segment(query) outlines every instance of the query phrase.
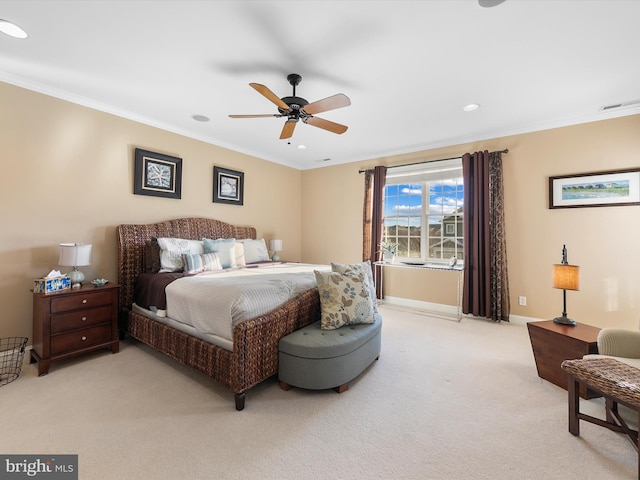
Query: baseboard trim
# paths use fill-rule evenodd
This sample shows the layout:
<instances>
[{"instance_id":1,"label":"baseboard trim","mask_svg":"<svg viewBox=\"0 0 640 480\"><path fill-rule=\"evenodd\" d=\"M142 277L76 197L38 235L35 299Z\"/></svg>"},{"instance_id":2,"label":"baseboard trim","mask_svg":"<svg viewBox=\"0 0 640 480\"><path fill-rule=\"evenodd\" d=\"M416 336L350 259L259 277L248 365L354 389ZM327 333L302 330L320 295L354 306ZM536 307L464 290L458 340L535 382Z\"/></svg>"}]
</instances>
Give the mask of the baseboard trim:
<instances>
[{"instance_id":1,"label":"baseboard trim","mask_svg":"<svg viewBox=\"0 0 640 480\"><path fill-rule=\"evenodd\" d=\"M400 297L386 296L379 304L386 305L397 307L401 307L420 312L421 311L428 314L443 315L449 317L458 318L458 308L454 305L441 304L414 300ZM536 318L528 317L517 315L510 315L509 318L510 323L521 325L525 325L529 322L543 320ZM477 318L471 315L464 315L463 313L462 318Z\"/></svg>"}]
</instances>

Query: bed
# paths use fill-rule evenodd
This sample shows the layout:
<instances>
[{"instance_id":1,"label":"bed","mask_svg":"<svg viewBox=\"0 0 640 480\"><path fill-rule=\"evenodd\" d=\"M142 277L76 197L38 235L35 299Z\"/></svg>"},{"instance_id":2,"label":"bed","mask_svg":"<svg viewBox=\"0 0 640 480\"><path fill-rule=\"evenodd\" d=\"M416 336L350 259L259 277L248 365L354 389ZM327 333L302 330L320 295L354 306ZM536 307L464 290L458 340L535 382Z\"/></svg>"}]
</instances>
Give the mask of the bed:
<instances>
[{"instance_id":1,"label":"bed","mask_svg":"<svg viewBox=\"0 0 640 480\"><path fill-rule=\"evenodd\" d=\"M234 393L236 410L243 410L247 391L278 372L278 343L281 338L311 323L320 319L320 303L317 288L310 288L271 311L234 325L232 332L232 350L224 348L185 332L135 311L133 304L136 279L144 272L145 250L152 238L167 237L199 240L203 238L221 238L256 239L256 228L232 225L218 220L205 218L182 218L152 224L125 224L117 226L118 252L118 280L120 284L120 329L122 335L127 334L178 361L202 372L221 383Z\"/></svg>"}]
</instances>

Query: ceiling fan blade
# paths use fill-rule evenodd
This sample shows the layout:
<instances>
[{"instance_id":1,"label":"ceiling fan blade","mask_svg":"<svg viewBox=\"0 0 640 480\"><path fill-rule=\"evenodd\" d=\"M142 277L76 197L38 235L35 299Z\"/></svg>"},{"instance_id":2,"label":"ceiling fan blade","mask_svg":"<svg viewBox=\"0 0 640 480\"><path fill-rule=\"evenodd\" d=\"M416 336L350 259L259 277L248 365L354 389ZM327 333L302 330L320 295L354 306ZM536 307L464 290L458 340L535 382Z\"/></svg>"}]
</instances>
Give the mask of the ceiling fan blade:
<instances>
[{"instance_id":1,"label":"ceiling fan blade","mask_svg":"<svg viewBox=\"0 0 640 480\"><path fill-rule=\"evenodd\" d=\"M274 117L281 117L285 115L277 114L254 114L252 115L229 115L229 117L234 118L255 118Z\"/></svg>"},{"instance_id":2,"label":"ceiling fan blade","mask_svg":"<svg viewBox=\"0 0 640 480\"><path fill-rule=\"evenodd\" d=\"M290 107L268 88L266 86L256 83L250 83L249 85L277 106L282 109L288 111Z\"/></svg>"},{"instance_id":3,"label":"ceiling fan blade","mask_svg":"<svg viewBox=\"0 0 640 480\"><path fill-rule=\"evenodd\" d=\"M350 99L346 95L342 94L337 94L332 96L309 104L303 107L305 112L311 115L324 112L331 110L340 108L351 105Z\"/></svg>"},{"instance_id":4,"label":"ceiling fan blade","mask_svg":"<svg viewBox=\"0 0 640 480\"><path fill-rule=\"evenodd\" d=\"M280 139L284 139L291 138L293 134L295 127L297 123L297 120L287 120L284 125L283 129L281 133Z\"/></svg>"},{"instance_id":5,"label":"ceiling fan blade","mask_svg":"<svg viewBox=\"0 0 640 480\"><path fill-rule=\"evenodd\" d=\"M304 122L311 125L337 134L341 134L345 132L349 127L336 123L316 117L308 117L305 119L303 119Z\"/></svg>"}]
</instances>

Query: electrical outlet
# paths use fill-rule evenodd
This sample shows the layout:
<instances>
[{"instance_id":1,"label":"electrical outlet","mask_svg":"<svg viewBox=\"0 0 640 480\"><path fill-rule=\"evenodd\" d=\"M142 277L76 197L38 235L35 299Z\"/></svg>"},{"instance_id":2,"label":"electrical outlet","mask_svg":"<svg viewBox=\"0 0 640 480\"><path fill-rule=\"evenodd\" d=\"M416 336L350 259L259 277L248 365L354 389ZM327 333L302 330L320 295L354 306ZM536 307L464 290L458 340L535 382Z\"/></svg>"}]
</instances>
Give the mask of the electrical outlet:
<instances>
[{"instance_id":1,"label":"electrical outlet","mask_svg":"<svg viewBox=\"0 0 640 480\"><path fill-rule=\"evenodd\" d=\"M526 306L527 304L527 300L526 296L519 296L519 305L522 306Z\"/></svg>"}]
</instances>

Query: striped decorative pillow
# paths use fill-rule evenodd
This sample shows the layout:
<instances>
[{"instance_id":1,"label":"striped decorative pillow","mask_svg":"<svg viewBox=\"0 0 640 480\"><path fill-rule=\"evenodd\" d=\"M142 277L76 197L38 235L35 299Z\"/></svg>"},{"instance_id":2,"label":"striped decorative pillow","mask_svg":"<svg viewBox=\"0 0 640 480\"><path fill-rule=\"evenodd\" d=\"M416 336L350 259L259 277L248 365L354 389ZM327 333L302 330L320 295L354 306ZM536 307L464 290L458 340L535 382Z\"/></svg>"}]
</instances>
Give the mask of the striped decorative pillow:
<instances>
[{"instance_id":1,"label":"striped decorative pillow","mask_svg":"<svg viewBox=\"0 0 640 480\"><path fill-rule=\"evenodd\" d=\"M192 274L208 271L222 270L222 266L216 253L205 253L203 254L183 254L182 259L185 273Z\"/></svg>"}]
</instances>

